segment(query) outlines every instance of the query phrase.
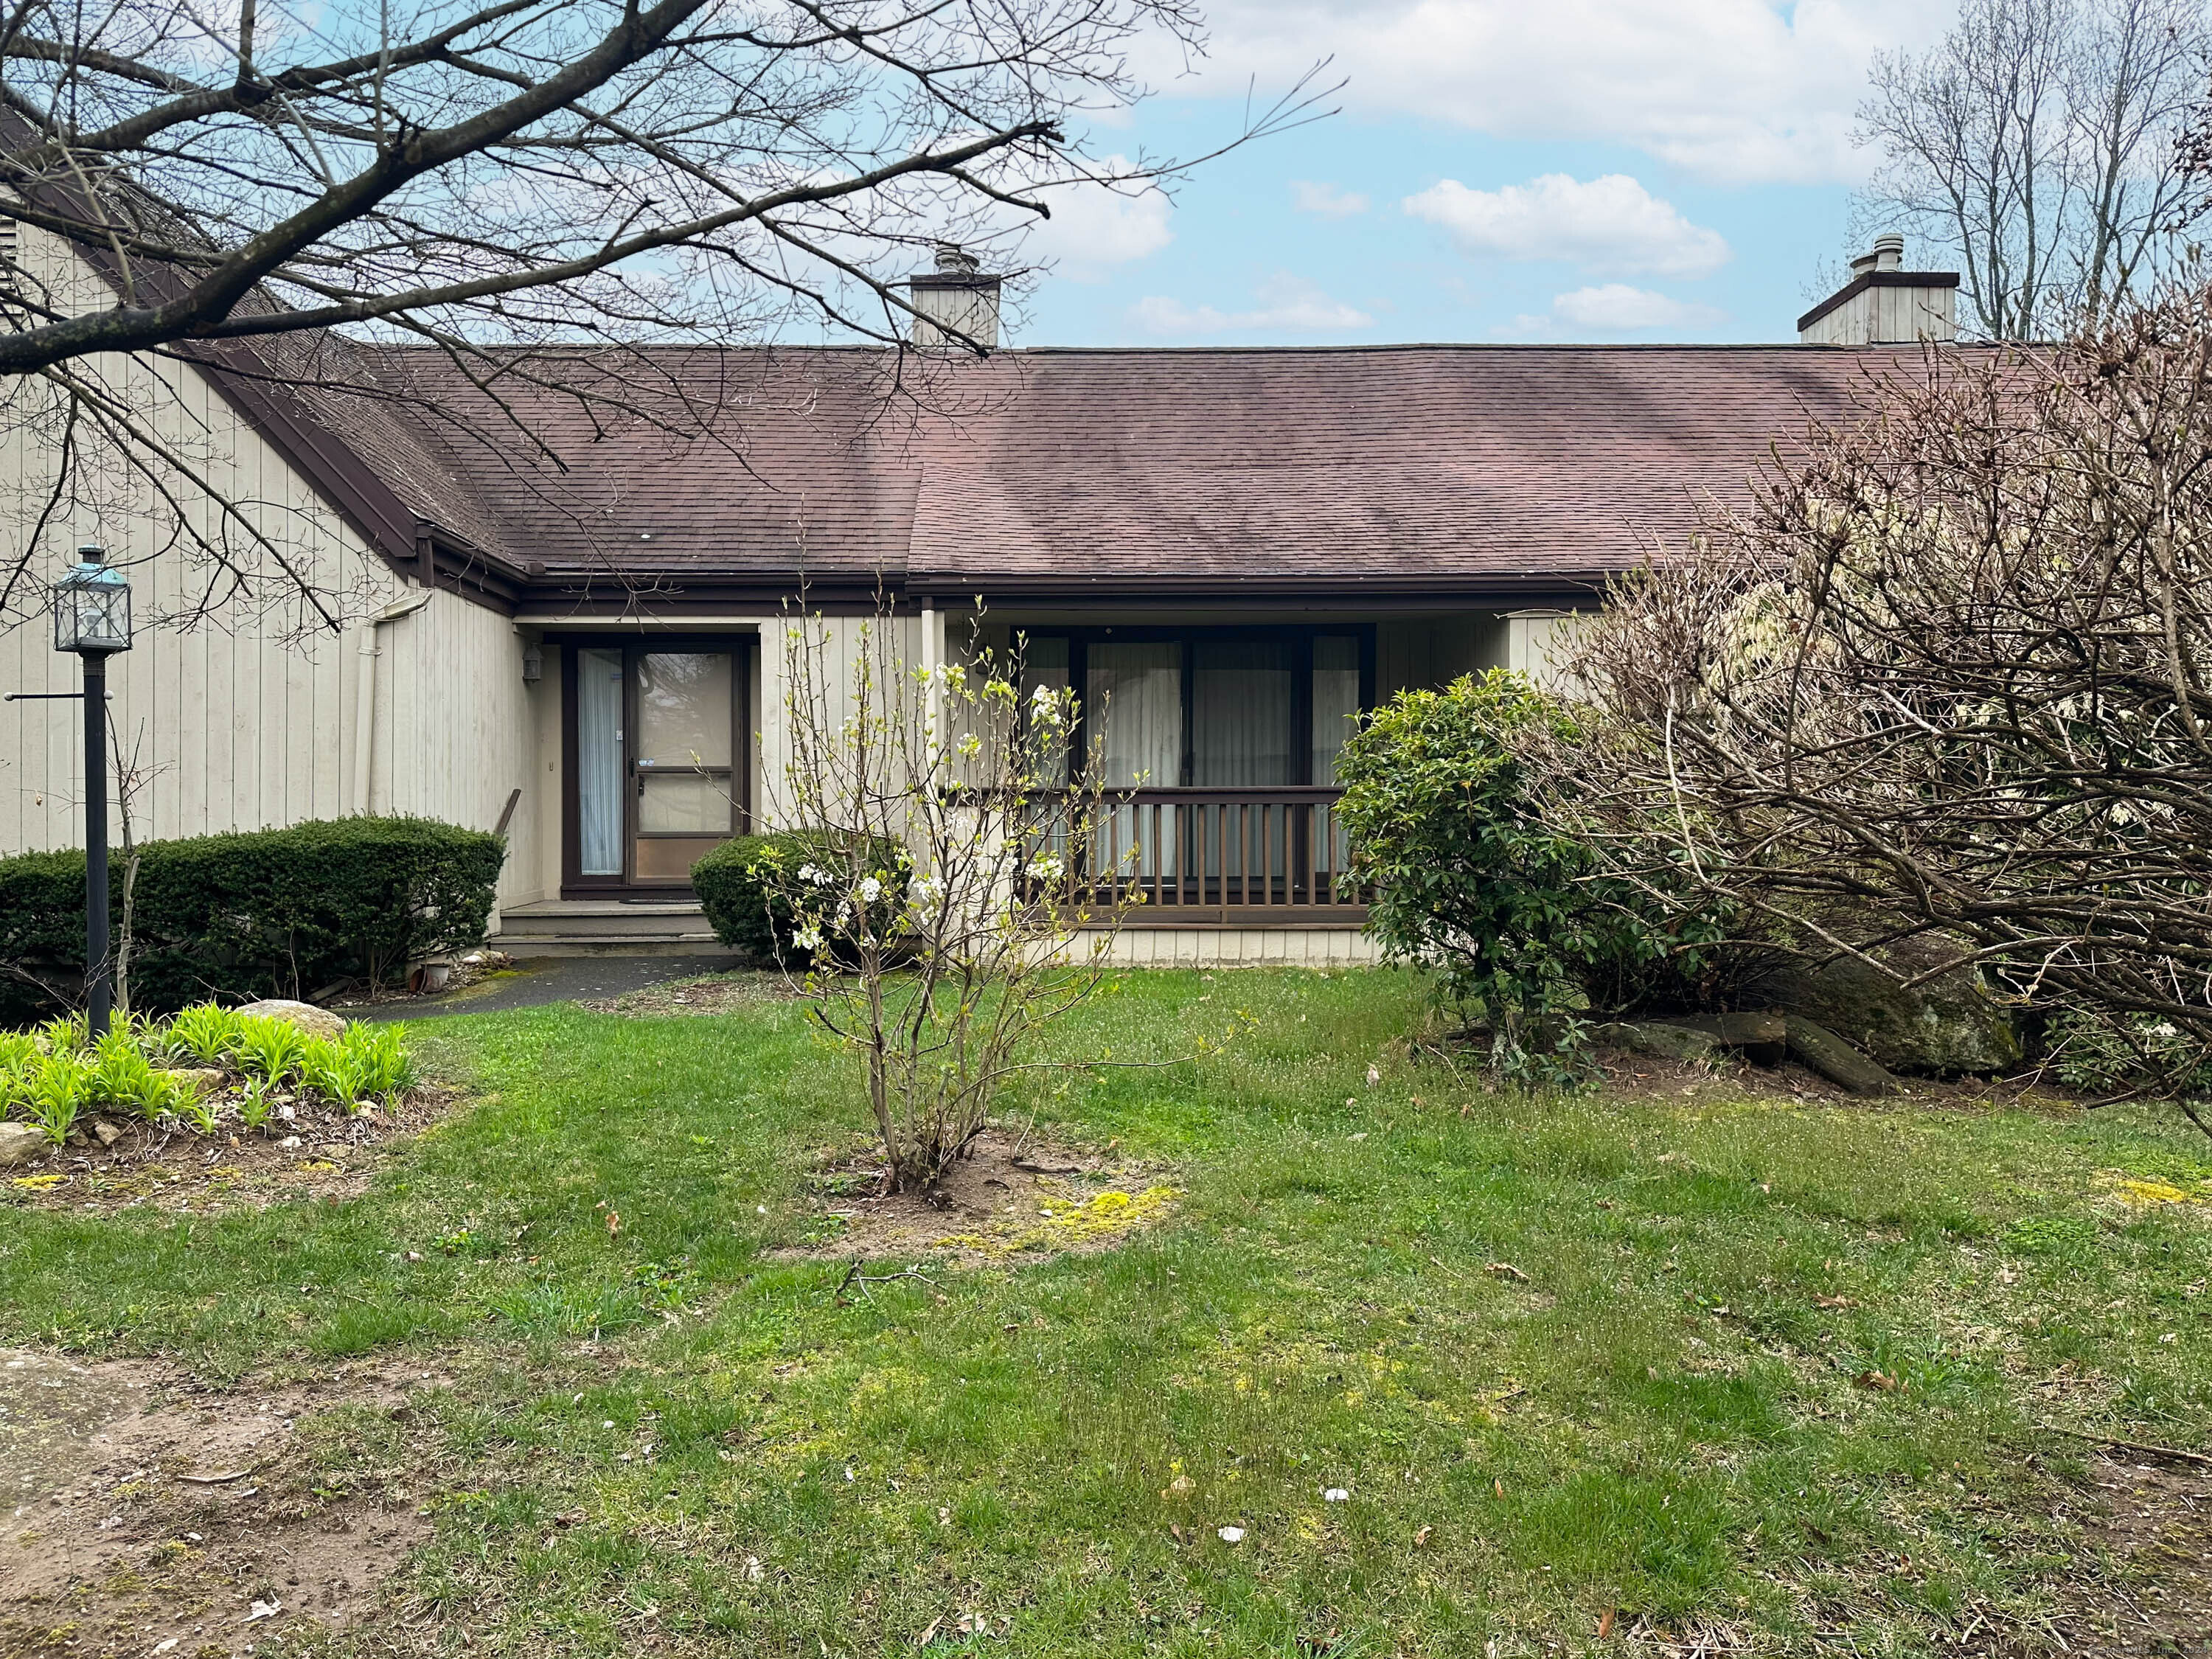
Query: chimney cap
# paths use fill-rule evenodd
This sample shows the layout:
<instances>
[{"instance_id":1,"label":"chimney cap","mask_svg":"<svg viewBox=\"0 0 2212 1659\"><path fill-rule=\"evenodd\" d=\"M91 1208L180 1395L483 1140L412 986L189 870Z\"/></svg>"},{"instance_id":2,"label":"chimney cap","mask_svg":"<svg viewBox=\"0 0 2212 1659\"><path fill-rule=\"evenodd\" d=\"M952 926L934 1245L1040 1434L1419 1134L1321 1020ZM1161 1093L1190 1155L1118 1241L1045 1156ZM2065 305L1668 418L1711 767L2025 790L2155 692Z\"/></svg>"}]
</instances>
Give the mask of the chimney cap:
<instances>
[{"instance_id":1,"label":"chimney cap","mask_svg":"<svg viewBox=\"0 0 2212 1659\"><path fill-rule=\"evenodd\" d=\"M1850 264L1854 276L1861 276L1875 271L1894 271L1903 268L1904 240L1901 234L1890 231L1876 237L1869 251L1852 258Z\"/></svg>"},{"instance_id":2,"label":"chimney cap","mask_svg":"<svg viewBox=\"0 0 2212 1659\"><path fill-rule=\"evenodd\" d=\"M938 274L951 276L971 276L978 273L981 268L979 259L956 243L940 240L934 246L934 264Z\"/></svg>"}]
</instances>

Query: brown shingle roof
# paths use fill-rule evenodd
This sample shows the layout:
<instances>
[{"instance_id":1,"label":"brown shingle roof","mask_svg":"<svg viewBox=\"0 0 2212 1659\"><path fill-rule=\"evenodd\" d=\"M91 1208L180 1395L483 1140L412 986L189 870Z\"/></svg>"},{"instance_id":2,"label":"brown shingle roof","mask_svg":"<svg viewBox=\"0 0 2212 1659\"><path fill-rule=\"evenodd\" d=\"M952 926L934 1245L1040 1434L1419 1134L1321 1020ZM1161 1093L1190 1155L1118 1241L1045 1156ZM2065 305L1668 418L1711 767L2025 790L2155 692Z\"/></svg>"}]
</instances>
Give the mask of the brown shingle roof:
<instances>
[{"instance_id":1,"label":"brown shingle roof","mask_svg":"<svg viewBox=\"0 0 2212 1659\"><path fill-rule=\"evenodd\" d=\"M840 349L644 352L624 393L636 412L611 422L585 401L522 373L487 394L428 351L385 352L383 380L453 415L431 447L459 474L422 512L467 511L477 525L447 526L569 584L619 571L675 585L884 575L897 585L961 592L1317 589L1513 593L1594 580L1687 532L1701 496L1736 502L1768 449L1844 410L1855 382L1918 353L1807 348L1407 346L1322 349L1034 349L925 365L918 397L899 396L889 354ZM520 439L541 437L558 465Z\"/></svg>"}]
</instances>

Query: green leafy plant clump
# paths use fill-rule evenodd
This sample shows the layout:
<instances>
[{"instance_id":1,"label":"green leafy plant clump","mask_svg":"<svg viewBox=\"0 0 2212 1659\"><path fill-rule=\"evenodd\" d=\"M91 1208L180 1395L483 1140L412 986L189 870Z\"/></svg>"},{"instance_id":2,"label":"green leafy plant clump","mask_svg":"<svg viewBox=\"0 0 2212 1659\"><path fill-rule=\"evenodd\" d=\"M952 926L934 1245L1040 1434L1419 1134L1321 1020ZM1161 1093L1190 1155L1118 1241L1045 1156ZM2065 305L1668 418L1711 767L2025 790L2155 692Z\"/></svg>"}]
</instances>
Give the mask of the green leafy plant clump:
<instances>
[{"instance_id":1,"label":"green leafy plant clump","mask_svg":"<svg viewBox=\"0 0 2212 1659\"><path fill-rule=\"evenodd\" d=\"M418 1074L401 1027L352 1024L335 1040L310 1036L283 1021L205 1004L182 1010L167 1023L123 1018L102 1039L88 1042L81 1022L55 1020L33 1032L0 1033L0 1119L16 1116L38 1124L57 1146L89 1111L105 1111L158 1123L181 1123L209 1134L228 1112L247 1130L264 1129L282 1092L289 1089L324 1099L350 1115L374 1101L396 1099L415 1086Z\"/></svg>"},{"instance_id":2,"label":"green leafy plant clump","mask_svg":"<svg viewBox=\"0 0 2212 1659\"><path fill-rule=\"evenodd\" d=\"M805 924L800 912L805 884L800 873L817 865L843 871L852 860L848 837L827 830L799 830L732 838L713 850L694 866L691 882L718 939L760 959L782 963L809 959L811 948L796 944L793 937ZM869 860L879 867L884 896L878 901L879 933L898 910L894 895L903 890L910 874L910 858L899 842L881 837L869 849Z\"/></svg>"},{"instance_id":3,"label":"green leafy plant clump","mask_svg":"<svg viewBox=\"0 0 2212 1659\"><path fill-rule=\"evenodd\" d=\"M1522 677L1503 670L1463 677L1443 690L1404 690L1376 712L1341 750L1337 768L1346 789L1338 811L1351 836L1358 874L1376 889L1368 926L1390 957L1430 969L1445 996L1490 1024L1500 1070L1554 1082L1572 1043L1574 1015L1649 1000L1664 980L1675 998L1686 1000L1698 945L1717 938L1720 929L1666 923L1626 884L1597 878L1593 848L1571 829L1539 813L1526 792L1521 755L1529 742L1572 743L1576 729L1565 709Z\"/></svg>"},{"instance_id":4,"label":"green leafy plant clump","mask_svg":"<svg viewBox=\"0 0 2212 1659\"><path fill-rule=\"evenodd\" d=\"M506 848L499 836L422 818L356 817L267 830L143 843L134 888L131 981L135 1006L160 1012L181 1009L216 994L227 999L311 995L327 985L353 980L377 985L403 974L409 962L482 942ZM83 972L85 864L81 852L53 852L0 859L0 1020L18 1024L54 1012Z\"/></svg>"}]
</instances>

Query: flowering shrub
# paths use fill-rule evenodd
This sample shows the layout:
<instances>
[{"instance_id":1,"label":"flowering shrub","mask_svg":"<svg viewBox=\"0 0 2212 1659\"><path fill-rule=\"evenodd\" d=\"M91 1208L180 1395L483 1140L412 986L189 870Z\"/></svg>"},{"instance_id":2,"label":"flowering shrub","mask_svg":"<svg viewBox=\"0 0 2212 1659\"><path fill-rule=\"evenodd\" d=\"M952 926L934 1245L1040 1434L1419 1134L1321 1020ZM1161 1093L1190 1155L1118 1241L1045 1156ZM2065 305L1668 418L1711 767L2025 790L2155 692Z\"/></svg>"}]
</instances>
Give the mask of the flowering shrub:
<instances>
[{"instance_id":1,"label":"flowering shrub","mask_svg":"<svg viewBox=\"0 0 2212 1659\"><path fill-rule=\"evenodd\" d=\"M1024 696L1020 659L975 647L969 661L916 669L897 654L898 625L884 616L864 626L842 684L819 617L787 630L785 816L794 822L842 827L806 831L746 860L747 875L763 885L757 915L791 919L784 956L820 1024L863 1060L869 1103L894 1189L931 1186L981 1131L998 1090L1015 1073L1052 1064L1034 1052L1039 1029L1086 998L1099 983L1128 895L1113 867L1097 868L1103 790L1079 780L1104 769L1068 765L1078 709L1074 692L1041 684Z\"/></svg>"}]
</instances>

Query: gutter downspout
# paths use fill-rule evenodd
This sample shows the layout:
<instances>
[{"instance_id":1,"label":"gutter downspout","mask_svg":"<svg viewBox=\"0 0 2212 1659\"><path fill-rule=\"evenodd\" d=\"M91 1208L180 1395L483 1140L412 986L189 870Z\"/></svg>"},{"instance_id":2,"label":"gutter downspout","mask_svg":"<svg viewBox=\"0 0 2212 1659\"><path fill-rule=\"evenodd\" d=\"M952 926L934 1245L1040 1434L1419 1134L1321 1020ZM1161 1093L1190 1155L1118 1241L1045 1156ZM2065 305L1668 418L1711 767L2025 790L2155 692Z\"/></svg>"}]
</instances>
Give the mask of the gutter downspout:
<instances>
[{"instance_id":1,"label":"gutter downspout","mask_svg":"<svg viewBox=\"0 0 2212 1659\"><path fill-rule=\"evenodd\" d=\"M942 699L938 672L945 661L942 618L933 599L925 600L921 615L923 666L928 677L925 698L926 739L933 757L940 738Z\"/></svg>"},{"instance_id":2,"label":"gutter downspout","mask_svg":"<svg viewBox=\"0 0 2212 1659\"><path fill-rule=\"evenodd\" d=\"M432 597L432 591L426 589L394 602L374 617L362 631L357 653L356 701L351 811L356 815L366 815L372 811L370 794L373 781L374 725L380 630L385 624L400 620L425 608Z\"/></svg>"}]
</instances>

